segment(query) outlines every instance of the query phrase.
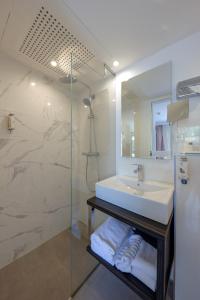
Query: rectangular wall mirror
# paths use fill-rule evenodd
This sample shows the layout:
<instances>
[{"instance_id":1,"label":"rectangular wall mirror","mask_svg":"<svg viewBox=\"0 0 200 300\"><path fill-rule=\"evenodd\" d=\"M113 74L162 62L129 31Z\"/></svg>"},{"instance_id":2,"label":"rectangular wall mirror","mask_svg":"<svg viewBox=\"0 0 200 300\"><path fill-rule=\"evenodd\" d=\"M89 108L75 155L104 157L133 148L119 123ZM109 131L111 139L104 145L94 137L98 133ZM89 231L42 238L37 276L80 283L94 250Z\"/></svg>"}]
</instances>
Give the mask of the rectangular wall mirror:
<instances>
[{"instance_id":1,"label":"rectangular wall mirror","mask_svg":"<svg viewBox=\"0 0 200 300\"><path fill-rule=\"evenodd\" d=\"M132 78L127 81L122 82L122 98L121 113L122 121L121 144L122 157L150 158L159 159L171 159L171 127L167 119L167 107L171 102L172 95L171 80L171 63L167 63L156 68L148 71L138 76Z\"/></svg>"}]
</instances>

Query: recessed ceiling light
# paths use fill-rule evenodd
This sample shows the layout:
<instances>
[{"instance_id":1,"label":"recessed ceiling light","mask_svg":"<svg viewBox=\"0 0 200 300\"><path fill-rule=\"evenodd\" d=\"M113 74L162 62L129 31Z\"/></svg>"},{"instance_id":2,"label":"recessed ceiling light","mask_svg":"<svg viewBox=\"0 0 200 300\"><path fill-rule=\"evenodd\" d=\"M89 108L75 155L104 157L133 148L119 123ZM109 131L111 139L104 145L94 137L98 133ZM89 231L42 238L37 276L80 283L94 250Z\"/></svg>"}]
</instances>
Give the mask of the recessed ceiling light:
<instances>
[{"instance_id":1,"label":"recessed ceiling light","mask_svg":"<svg viewBox=\"0 0 200 300\"><path fill-rule=\"evenodd\" d=\"M51 106L51 103L49 102L46 104L49 106Z\"/></svg>"},{"instance_id":2,"label":"recessed ceiling light","mask_svg":"<svg viewBox=\"0 0 200 300\"><path fill-rule=\"evenodd\" d=\"M113 63L114 68L115 67L118 67L119 65L119 63L116 59Z\"/></svg>"},{"instance_id":3,"label":"recessed ceiling light","mask_svg":"<svg viewBox=\"0 0 200 300\"><path fill-rule=\"evenodd\" d=\"M57 62L53 60L50 62L51 66L56 67L57 66Z\"/></svg>"},{"instance_id":4,"label":"recessed ceiling light","mask_svg":"<svg viewBox=\"0 0 200 300\"><path fill-rule=\"evenodd\" d=\"M35 86L37 84L35 82L31 82L30 84L31 86Z\"/></svg>"}]
</instances>

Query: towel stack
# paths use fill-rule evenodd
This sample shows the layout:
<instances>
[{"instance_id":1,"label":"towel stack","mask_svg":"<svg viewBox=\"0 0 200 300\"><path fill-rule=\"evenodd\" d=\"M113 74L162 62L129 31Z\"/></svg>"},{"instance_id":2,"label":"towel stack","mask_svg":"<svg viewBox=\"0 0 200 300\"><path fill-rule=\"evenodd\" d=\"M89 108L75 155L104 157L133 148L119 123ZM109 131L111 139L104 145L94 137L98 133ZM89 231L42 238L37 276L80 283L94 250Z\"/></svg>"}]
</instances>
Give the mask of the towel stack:
<instances>
[{"instance_id":1,"label":"towel stack","mask_svg":"<svg viewBox=\"0 0 200 300\"><path fill-rule=\"evenodd\" d=\"M144 283L151 289L154 291L156 290L157 272L157 250L149 244L143 240L142 241L138 251L135 258L132 262L132 269L131 273L140 280Z\"/></svg>"},{"instance_id":2,"label":"towel stack","mask_svg":"<svg viewBox=\"0 0 200 300\"><path fill-rule=\"evenodd\" d=\"M122 243L130 231L131 227L111 217L109 217L91 236L91 247L93 251L103 258L112 265L114 265L114 257L118 248L119 248Z\"/></svg>"},{"instance_id":3,"label":"towel stack","mask_svg":"<svg viewBox=\"0 0 200 300\"><path fill-rule=\"evenodd\" d=\"M139 279L151 289L155 291L156 287L157 273L157 250L149 244L143 240L141 236L137 234L135 234L133 228L111 217L109 217L91 236L91 247L93 251L113 266L115 265L117 269L123 272L130 273Z\"/></svg>"}]
</instances>

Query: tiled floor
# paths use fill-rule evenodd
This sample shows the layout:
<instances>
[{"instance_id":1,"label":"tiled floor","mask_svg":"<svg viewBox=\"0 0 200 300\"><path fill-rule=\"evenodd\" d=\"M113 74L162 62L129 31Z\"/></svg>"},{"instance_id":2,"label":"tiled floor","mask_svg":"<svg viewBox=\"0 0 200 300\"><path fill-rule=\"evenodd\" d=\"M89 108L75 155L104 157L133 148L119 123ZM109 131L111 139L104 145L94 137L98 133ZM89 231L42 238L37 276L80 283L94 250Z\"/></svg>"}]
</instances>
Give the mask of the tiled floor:
<instances>
[{"instance_id":1,"label":"tiled floor","mask_svg":"<svg viewBox=\"0 0 200 300\"><path fill-rule=\"evenodd\" d=\"M136 294L121 281L109 271L102 266L99 266L83 286L78 292L73 299L74 300L109 300L113 299L118 300L142 300Z\"/></svg>"},{"instance_id":2,"label":"tiled floor","mask_svg":"<svg viewBox=\"0 0 200 300\"><path fill-rule=\"evenodd\" d=\"M87 281L77 293L73 299L74 300L109 300L113 299L118 300L143 300L138 296L115 276L109 271L102 266L99 266L96 270L90 277ZM172 300L172 297L170 295L173 291L169 291L167 295L166 300Z\"/></svg>"},{"instance_id":3,"label":"tiled floor","mask_svg":"<svg viewBox=\"0 0 200 300\"><path fill-rule=\"evenodd\" d=\"M82 282L85 279L85 275L90 273L96 264L96 261L85 251L87 241L82 239L81 242L70 235L69 231L64 231L56 237L52 239L35 250L12 263L6 267L0 270L0 300L68 300L72 289L73 292ZM112 299L119 300L141 300L138 296L131 291L128 287L106 269L102 266L99 266L80 289L72 300L108 300ZM73 267L71 272L71 263Z\"/></svg>"},{"instance_id":4,"label":"tiled floor","mask_svg":"<svg viewBox=\"0 0 200 300\"><path fill-rule=\"evenodd\" d=\"M70 294L71 283L73 290L77 288L84 278L86 274L90 272L94 266L94 262L85 250L86 245L86 241L81 242L75 238L71 237L68 231L63 232L40 247L0 270L0 300L67 300ZM72 282L70 282L70 264L73 263ZM71 253L70 243L72 243L73 251ZM70 252L72 255L72 262L70 259Z\"/></svg>"}]
</instances>

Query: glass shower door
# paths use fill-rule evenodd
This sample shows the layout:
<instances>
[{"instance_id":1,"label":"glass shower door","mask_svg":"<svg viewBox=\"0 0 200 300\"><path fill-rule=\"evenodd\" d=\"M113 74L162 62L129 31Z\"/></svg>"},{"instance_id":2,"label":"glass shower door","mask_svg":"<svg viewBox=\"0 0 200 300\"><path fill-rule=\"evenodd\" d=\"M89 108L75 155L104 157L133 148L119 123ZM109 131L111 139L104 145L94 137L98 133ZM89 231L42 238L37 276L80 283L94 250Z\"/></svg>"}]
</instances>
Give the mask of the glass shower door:
<instances>
[{"instance_id":1,"label":"glass shower door","mask_svg":"<svg viewBox=\"0 0 200 300\"><path fill-rule=\"evenodd\" d=\"M87 252L86 248L89 243L88 228L88 213L87 200L95 195L95 183L100 180L115 174L115 116L114 87L113 78L106 79L103 64L100 64L93 60L87 63L81 61L72 54L72 60L70 80L71 86L71 116L72 120L71 131L71 161L72 165L71 190L71 288L72 296L81 287L91 273L94 271L98 264L96 260ZM95 226L101 223L106 217L97 212L95 213Z\"/></svg>"}]
</instances>

